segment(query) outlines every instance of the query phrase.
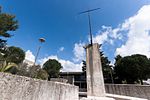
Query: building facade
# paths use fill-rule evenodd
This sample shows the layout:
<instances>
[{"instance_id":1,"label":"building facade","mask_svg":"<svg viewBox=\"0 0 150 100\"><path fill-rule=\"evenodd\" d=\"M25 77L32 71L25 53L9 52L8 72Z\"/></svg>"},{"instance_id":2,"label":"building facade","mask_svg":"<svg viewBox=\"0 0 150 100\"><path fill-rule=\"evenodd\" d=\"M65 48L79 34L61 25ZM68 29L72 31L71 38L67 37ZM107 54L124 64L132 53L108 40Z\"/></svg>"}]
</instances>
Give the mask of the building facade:
<instances>
[{"instance_id":1,"label":"building facade","mask_svg":"<svg viewBox=\"0 0 150 100\"><path fill-rule=\"evenodd\" d=\"M69 80L66 82L74 85L79 86L79 91L81 92L85 92L87 87L86 81L86 77L85 73L81 72L61 72L60 74L60 78L63 78Z\"/></svg>"}]
</instances>

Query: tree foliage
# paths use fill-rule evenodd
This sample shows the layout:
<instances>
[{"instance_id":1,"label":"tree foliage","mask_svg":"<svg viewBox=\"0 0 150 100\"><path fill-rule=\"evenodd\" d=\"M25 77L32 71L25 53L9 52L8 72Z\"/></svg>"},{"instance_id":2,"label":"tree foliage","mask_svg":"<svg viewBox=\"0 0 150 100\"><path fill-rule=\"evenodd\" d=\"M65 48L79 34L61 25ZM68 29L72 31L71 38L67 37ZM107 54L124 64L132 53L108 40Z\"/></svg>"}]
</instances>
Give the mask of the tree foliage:
<instances>
[{"instance_id":1,"label":"tree foliage","mask_svg":"<svg viewBox=\"0 0 150 100\"><path fill-rule=\"evenodd\" d=\"M0 5L0 61L3 57L3 55L5 55L7 47L6 46L7 42L6 44L7 41L6 38L10 38L12 36L12 32L10 31L15 31L18 27L18 23L16 19L15 20L15 16L11 14L5 13L2 12L2 8Z\"/></svg>"},{"instance_id":2,"label":"tree foliage","mask_svg":"<svg viewBox=\"0 0 150 100\"><path fill-rule=\"evenodd\" d=\"M150 74L149 71L150 73L150 62L148 58L146 56L138 54L133 55L124 57L118 56L116 58L115 67L114 69L117 77L120 82L123 82L124 81L128 83L132 84L136 82L140 82L138 81L140 80L142 84L142 80L144 79L147 79Z\"/></svg>"},{"instance_id":3,"label":"tree foliage","mask_svg":"<svg viewBox=\"0 0 150 100\"><path fill-rule=\"evenodd\" d=\"M0 5L0 56L1 54L1 53L5 52L5 51L7 47L6 46L7 42L6 44L7 41L6 38L9 38L14 35L11 34L13 30L14 32L18 27L18 22L15 18L15 16L11 14L5 13L2 12L2 8Z\"/></svg>"},{"instance_id":4,"label":"tree foliage","mask_svg":"<svg viewBox=\"0 0 150 100\"><path fill-rule=\"evenodd\" d=\"M16 65L20 63L24 60L25 56L25 53L22 49L17 47L11 46L12 47L7 47L7 49L1 53L0 54L0 68L1 72L7 72L15 74L18 66Z\"/></svg>"},{"instance_id":5,"label":"tree foliage","mask_svg":"<svg viewBox=\"0 0 150 100\"><path fill-rule=\"evenodd\" d=\"M113 79L112 80L112 75L113 71L111 67L112 67L110 64L110 60L109 62L108 57L105 56L103 52L104 51L100 51L101 62L102 66L103 74L105 83L112 83Z\"/></svg>"},{"instance_id":6,"label":"tree foliage","mask_svg":"<svg viewBox=\"0 0 150 100\"><path fill-rule=\"evenodd\" d=\"M100 51L100 54L102 67L104 79L106 83L112 83L112 75L113 71L111 67L113 66L110 66L110 60L109 62L108 57L105 56L103 52L104 51ZM83 73L86 73L86 61L83 60L82 63L83 64L82 69Z\"/></svg>"},{"instance_id":7,"label":"tree foliage","mask_svg":"<svg viewBox=\"0 0 150 100\"><path fill-rule=\"evenodd\" d=\"M44 70L42 69L40 65L36 65L32 66L27 64L27 63L24 62L24 63L19 64L17 70L16 68L16 73L15 74L28 77L40 79L44 80L48 80L48 73Z\"/></svg>"},{"instance_id":8,"label":"tree foliage","mask_svg":"<svg viewBox=\"0 0 150 100\"><path fill-rule=\"evenodd\" d=\"M11 31L15 31L18 27L18 23L16 19L15 21L15 16L10 14L4 13L1 11L1 6L0 9L0 37L7 37L8 38L12 36L9 32Z\"/></svg>"},{"instance_id":9,"label":"tree foliage","mask_svg":"<svg viewBox=\"0 0 150 100\"><path fill-rule=\"evenodd\" d=\"M41 69L38 71L36 78L38 79L47 80L48 80L49 75L48 74L45 70Z\"/></svg>"},{"instance_id":10,"label":"tree foliage","mask_svg":"<svg viewBox=\"0 0 150 100\"><path fill-rule=\"evenodd\" d=\"M25 56L25 53L21 48L12 46L10 47L8 47L6 51L4 53L3 59L6 60L7 64L9 62L11 62L18 64L20 63L24 60Z\"/></svg>"},{"instance_id":11,"label":"tree foliage","mask_svg":"<svg viewBox=\"0 0 150 100\"><path fill-rule=\"evenodd\" d=\"M15 67L16 67L18 66L14 63L6 63L6 61L1 61L0 64L1 62L0 67L0 72L7 72L11 69Z\"/></svg>"},{"instance_id":12,"label":"tree foliage","mask_svg":"<svg viewBox=\"0 0 150 100\"><path fill-rule=\"evenodd\" d=\"M83 60L82 63L83 67L82 65L82 70L85 75L86 71L86 61Z\"/></svg>"},{"instance_id":13,"label":"tree foliage","mask_svg":"<svg viewBox=\"0 0 150 100\"><path fill-rule=\"evenodd\" d=\"M61 68L62 68L61 64L56 60L54 59L50 59L44 63L43 68L49 75L49 80L51 78L55 78L59 77L59 73Z\"/></svg>"},{"instance_id":14,"label":"tree foliage","mask_svg":"<svg viewBox=\"0 0 150 100\"><path fill-rule=\"evenodd\" d=\"M18 28L18 24L17 20L16 20L14 15L6 13L4 13L2 12L2 8L0 5L0 62L1 71L5 72L6 71L10 71L11 69L15 69L18 63L22 62L24 58L25 54L24 55L24 51L19 48L15 47L7 47L6 44L7 46L7 42L6 38L11 38L9 37L13 36L12 31L14 31Z\"/></svg>"}]
</instances>

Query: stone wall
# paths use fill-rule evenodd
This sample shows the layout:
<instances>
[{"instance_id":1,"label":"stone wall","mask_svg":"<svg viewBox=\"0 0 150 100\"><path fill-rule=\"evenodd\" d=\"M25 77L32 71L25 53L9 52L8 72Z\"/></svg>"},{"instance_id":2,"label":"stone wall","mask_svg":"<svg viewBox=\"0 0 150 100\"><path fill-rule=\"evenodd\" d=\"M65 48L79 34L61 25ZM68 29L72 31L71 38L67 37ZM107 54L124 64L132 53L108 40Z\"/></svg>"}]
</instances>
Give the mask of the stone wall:
<instances>
[{"instance_id":1,"label":"stone wall","mask_svg":"<svg viewBox=\"0 0 150 100\"><path fill-rule=\"evenodd\" d=\"M139 85L136 85L132 84L134 85L130 84L114 84L116 85L110 84L106 84L105 86L106 92L112 94L116 94L120 95L129 96L143 98L150 100L150 85L141 85L143 86Z\"/></svg>"},{"instance_id":2,"label":"stone wall","mask_svg":"<svg viewBox=\"0 0 150 100\"><path fill-rule=\"evenodd\" d=\"M13 75L4 73L0 73L0 100L78 100L78 87L63 83L47 81L40 80L29 78L26 77Z\"/></svg>"},{"instance_id":3,"label":"stone wall","mask_svg":"<svg viewBox=\"0 0 150 100\"><path fill-rule=\"evenodd\" d=\"M67 79L59 78L51 78L50 81L59 82L63 83L67 83L68 80Z\"/></svg>"}]
</instances>

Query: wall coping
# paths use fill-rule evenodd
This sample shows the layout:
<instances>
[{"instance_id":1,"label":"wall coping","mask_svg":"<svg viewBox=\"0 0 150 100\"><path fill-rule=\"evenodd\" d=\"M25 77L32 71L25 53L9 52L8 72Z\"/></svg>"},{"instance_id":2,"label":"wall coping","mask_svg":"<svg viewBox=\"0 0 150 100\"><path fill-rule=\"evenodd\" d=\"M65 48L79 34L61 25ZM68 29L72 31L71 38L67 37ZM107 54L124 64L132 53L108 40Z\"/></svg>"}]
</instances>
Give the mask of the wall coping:
<instances>
[{"instance_id":1,"label":"wall coping","mask_svg":"<svg viewBox=\"0 0 150 100\"><path fill-rule=\"evenodd\" d=\"M150 87L150 85L146 85L136 84L104 84L107 85L115 85L128 86L142 86L145 87L143 86L148 87L146 86Z\"/></svg>"},{"instance_id":2,"label":"wall coping","mask_svg":"<svg viewBox=\"0 0 150 100\"><path fill-rule=\"evenodd\" d=\"M27 80L30 80L43 82L54 83L64 85L72 86L77 88L79 87L68 83L65 83L54 81L43 80L34 78L26 77L27 76L14 75L10 73L8 73L0 72L0 75L7 76L11 76L16 77L23 78Z\"/></svg>"}]
</instances>

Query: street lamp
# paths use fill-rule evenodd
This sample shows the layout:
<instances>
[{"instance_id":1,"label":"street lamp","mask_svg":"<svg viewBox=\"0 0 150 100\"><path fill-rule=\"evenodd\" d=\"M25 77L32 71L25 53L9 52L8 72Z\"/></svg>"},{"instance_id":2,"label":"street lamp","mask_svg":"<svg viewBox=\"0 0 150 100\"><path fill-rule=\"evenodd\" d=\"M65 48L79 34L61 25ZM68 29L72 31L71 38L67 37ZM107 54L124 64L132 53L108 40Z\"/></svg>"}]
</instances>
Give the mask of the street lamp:
<instances>
[{"instance_id":1,"label":"street lamp","mask_svg":"<svg viewBox=\"0 0 150 100\"><path fill-rule=\"evenodd\" d=\"M39 54L39 52L41 48L41 44L45 42L45 39L43 38L39 38L40 45L37 51L37 52L33 66L34 65L35 65L37 59Z\"/></svg>"},{"instance_id":2,"label":"street lamp","mask_svg":"<svg viewBox=\"0 0 150 100\"><path fill-rule=\"evenodd\" d=\"M114 84L113 74L112 71L112 67L110 67L110 72L112 84Z\"/></svg>"}]
</instances>

